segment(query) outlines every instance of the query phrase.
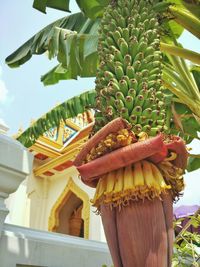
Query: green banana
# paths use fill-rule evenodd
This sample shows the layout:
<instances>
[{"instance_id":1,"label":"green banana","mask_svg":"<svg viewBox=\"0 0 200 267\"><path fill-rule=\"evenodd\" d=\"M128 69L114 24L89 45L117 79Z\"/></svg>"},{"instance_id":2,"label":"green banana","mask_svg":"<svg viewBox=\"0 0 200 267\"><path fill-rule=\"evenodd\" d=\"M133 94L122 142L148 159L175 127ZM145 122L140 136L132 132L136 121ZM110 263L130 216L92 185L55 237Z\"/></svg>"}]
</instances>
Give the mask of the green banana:
<instances>
[{"instance_id":1,"label":"green banana","mask_svg":"<svg viewBox=\"0 0 200 267\"><path fill-rule=\"evenodd\" d=\"M127 97L126 95L125 101L125 105L128 110L128 111L130 115L133 109L134 102L133 97L128 95Z\"/></svg>"},{"instance_id":2,"label":"green banana","mask_svg":"<svg viewBox=\"0 0 200 267\"><path fill-rule=\"evenodd\" d=\"M130 39L129 33L129 29L128 28L124 28L122 31L122 36L128 44L129 41L129 37Z\"/></svg>"},{"instance_id":3,"label":"green banana","mask_svg":"<svg viewBox=\"0 0 200 267\"><path fill-rule=\"evenodd\" d=\"M122 79L123 75L124 77L124 72L122 67L118 66L116 66L115 69L115 73L118 80Z\"/></svg>"},{"instance_id":4,"label":"green banana","mask_svg":"<svg viewBox=\"0 0 200 267\"><path fill-rule=\"evenodd\" d=\"M125 99L123 93L120 91L115 94L116 99L119 99L123 101L124 103L125 101Z\"/></svg>"},{"instance_id":5,"label":"green banana","mask_svg":"<svg viewBox=\"0 0 200 267\"><path fill-rule=\"evenodd\" d=\"M138 81L135 79L130 79L130 88L135 89L133 90L137 91L138 85Z\"/></svg>"},{"instance_id":6,"label":"green banana","mask_svg":"<svg viewBox=\"0 0 200 267\"><path fill-rule=\"evenodd\" d=\"M119 86L121 91L124 95L125 97L128 93L128 85L126 81L127 80L121 79L119 82Z\"/></svg>"},{"instance_id":7,"label":"green banana","mask_svg":"<svg viewBox=\"0 0 200 267\"><path fill-rule=\"evenodd\" d=\"M112 1L105 9L99 29L99 42L98 47L99 63L99 67L97 72L96 87L97 96L96 100L97 110L102 112L106 117L108 121L119 116L123 117L132 124L133 128L136 132L145 131L150 135L155 135L157 132L166 130L165 121L165 104L164 95L162 91L161 70L162 72L161 63L162 55L159 48L160 38L159 33L161 32L153 6L149 1L139 0L141 1L131 0L119 0L117 1ZM102 119L98 121L98 130L102 123ZM158 4L157 8L163 6Z\"/></svg>"},{"instance_id":8,"label":"green banana","mask_svg":"<svg viewBox=\"0 0 200 267\"><path fill-rule=\"evenodd\" d=\"M135 106L132 111L131 114L133 115L140 116L142 113L142 107L140 106Z\"/></svg>"},{"instance_id":9,"label":"green banana","mask_svg":"<svg viewBox=\"0 0 200 267\"><path fill-rule=\"evenodd\" d=\"M132 114L130 117L130 123L133 125L137 124L137 116Z\"/></svg>"},{"instance_id":10,"label":"green banana","mask_svg":"<svg viewBox=\"0 0 200 267\"><path fill-rule=\"evenodd\" d=\"M128 52L128 45L124 39L122 38L120 38L124 40L122 41L121 41L119 45L120 51L122 55L122 57L126 57L125 56Z\"/></svg>"},{"instance_id":11,"label":"green banana","mask_svg":"<svg viewBox=\"0 0 200 267\"><path fill-rule=\"evenodd\" d=\"M132 66L127 66L126 71L126 75L131 79L133 79L135 76L135 68Z\"/></svg>"},{"instance_id":12,"label":"green banana","mask_svg":"<svg viewBox=\"0 0 200 267\"><path fill-rule=\"evenodd\" d=\"M136 90L132 88L130 88L128 92L128 96L130 96L134 99L136 95Z\"/></svg>"},{"instance_id":13,"label":"green banana","mask_svg":"<svg viewBox=\"0 0 200 267\"><path fill-rule=\"evenodd\" d=\"M133 126L133 129L134 133L139 134L142 130L142 126L139 124L135 124L137 125Z\"/></svg>"},{"instance_id":14,"label":"green banana","mask_svg":"<svg viewBox=\"0 0 200 267\"><path fill-rule=\"evenodd\" d=\"M127 120L129 119L129 113L127 108L125 107L123 107L120 111L120 113L121 117Z\"/></svg>"},{"instance_id":15,"label":"green banana","mask_svg":"<svg viewBox=\"0 0 200 267\"><path fill-rule=\"evenodd\" d=\"M122 100L120 99L116 99L115 102L115 107L118 108L116 109L120 111L124 106L124 104Z\"/></svg>"}]
</instances>

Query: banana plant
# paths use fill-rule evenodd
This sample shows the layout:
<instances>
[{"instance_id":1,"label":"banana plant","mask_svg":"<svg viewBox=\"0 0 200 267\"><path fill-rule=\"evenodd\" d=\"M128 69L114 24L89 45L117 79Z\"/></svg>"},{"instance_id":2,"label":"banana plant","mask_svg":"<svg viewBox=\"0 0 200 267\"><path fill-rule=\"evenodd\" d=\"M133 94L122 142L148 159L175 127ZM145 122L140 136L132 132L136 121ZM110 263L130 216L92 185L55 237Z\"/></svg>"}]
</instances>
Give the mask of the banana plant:
<instances>
[{"instance_id":1,"label":"banana plant","mask_svg":"<svg viewBox=\"0 0 200 267\"><path fill-rule=\"evenodd\" d=\"M59 64L40 78L45 85L55 84L63 79L76 79L79 77L92 77L96 75L96 71L99 64L97 50L98 36L97 31L99 27L104 8L107 6L109 1L76 1L83 13L77 13L60 19L44 28L36 34L6 59L6 63L13 68L17 67L29 60L32 56L47 53L49 58L57 57ZM198 123L199 119L199 93L192 74L189 70L184 59L190 60L198 65L200 56L199 54L183 48L177 43L176 38L182 33L183 29L178 23L175 16L171 14L171 9L183 10L188 14L189 18L183 17L183 20L198 30L198 19L199 1L193 1L191 3L187 1L172 0L170 1L161 1L153 5L154 10L164 15L158 19L162 20L161 39L160 48L164 55L171 58L170 62L164 59L161 64L164 69L162 75L162 79L166 88L171 91L171 95L165 89L164 93L167 94L169 114L171 112L171 102L175 107L173 114L179 114L173 117L176 119L170 123L169 127L173 128L175 133L180 135L184 138L186 142L191 142L192 139L198 137L197 132L199 129ZM34 7L39 10L45 13L47 7L54 8L69 12L69 1L61 1L57 2L49 1L34 1ZM197 68L195 75L195 80L199 80L199 68ZM37 133L32 141L38 137ZM192 19L194 15L197 20ZM187 111L189 106L191 112ZM178 117L180 122L176 123ZM192 131L185 130L186 127ZM188 118L190 118L191 123L190 124ZM32 133L32 138L34 137L34 133ZM181 109L181 114L178 113ZM43 131L47 130L44 127Z\"/></svg>"},{"instance_id":2,"label":"banana plant","mask_svg":"<svg viewBox=\"0 0 200 267\"><path fill-rule=\"evenodd\" d=\"M99 26L100 19L97 18L103 13L98 10L107 5L107 1L100 4L95 1L95 4L88 5L86 0L86 5L78 3L80 6L90 18L88 18L81 13L74 14L68 17L59 20L46 27L34 36L6 59L7 64L11 67L17 67L29 60L33 54L40 54L47 52L50 59L56 56L60 64L41 77L41 79L45 85L48 85L56 83L62 79L77 79L78 76L83 77L90 77L95 76L98 64L97 49L97 45L98 39L97 30ZM170 55L178 57L180 62L186 66L183 58L185 58L199 64L200 59L200 54L181 48L176 42L176 45L169 44L172 38L168 36L170 31L174 34L180 34L182 30L177 24L170 20L163 24L166 29L166 33L162 33L161 40L165 42L161 42L161 51ZM180 1L171 1L174 5L170 5L166 2L159 3L154 6L154 9L161 11L164 9L167 18L170 16L170 7L181 9L185 6L180 5ZM195 95L190 93L192 90L197 91L197 95L199 93L197 88L189 88L189 97L190 101L185 101L184 104L189 105L189 108L198 112L198 108L199 94L195 102L191 100ZM180 98L181 94L185 94L183 87L179 88L179 94L177 95L178 91L170 86L167 87ZM45 5L36 1L35 7L44 12L46 5L52 6L52 4L47 4ZM196 24L192 21L187 19L195 28ZM168 77L170 74L170 69L164 71L168 73ZM66 2L63 6L63 10L65 10ZM192 13L187 10L188 14L192 15ZM189 79L192 79L191 74L189 74ZM199 115L195 112L193 113L199 117ZM194 5L191 10L195 10ZM95 21L90 19L95 17ZM184 69L181 73L185 73ZM187 76L185 80L189 80ZM186 71L188 76L189 71ZM193 87L195 87L194 82L193 83ZM191 87L192 81L189 86Z\"/></svg>"},{"instance_id":3,"label":"banana plant","mask_svg":"<svg viewBox=\"0 0 200 267\"><path fill-rule=\"evenodd\" d=\"M184 143L178 135L182 135L185 139L197 136L199 113L198 107L200 100L199 90L194 76L188 69L184 59L188 59L199 65L199 55L180 47L176 40L184 28L192 32L195 36L199 37L199 20L195 12L190 12L195 7L184 5L181 1L107 0L76 0L83 13L78 13L62 19L48 26L33 37L5 60L10 67L17 67L30 59L33 54L40 54L47 52L50 58L57 56L59 65L41 78L45 84L52 84L62 79L75 79L79 76L84 77L96 76L95 92L87 102L81 102L81 95L53 110L33 126L31 134L32 141L48 128L42 122L53 119L50 125L58 125L59 119L73 116L84 110L84 106L95 109L95 123L92 133L92 137L77 157L74 163L82 176L82 180L88 185L97 187L93 202L102 217L104 228L114 265L118 267L140 266L171 266L173 236L172 219L172 200L178 198L183 188L183 182L182 175L186 167L187 153ZM53 7L69 11L69 1L42 1L34 0L34 7L45 13L47 7ZM194 125L191 136L191 120Z\"/></svg>"}]
</instances>

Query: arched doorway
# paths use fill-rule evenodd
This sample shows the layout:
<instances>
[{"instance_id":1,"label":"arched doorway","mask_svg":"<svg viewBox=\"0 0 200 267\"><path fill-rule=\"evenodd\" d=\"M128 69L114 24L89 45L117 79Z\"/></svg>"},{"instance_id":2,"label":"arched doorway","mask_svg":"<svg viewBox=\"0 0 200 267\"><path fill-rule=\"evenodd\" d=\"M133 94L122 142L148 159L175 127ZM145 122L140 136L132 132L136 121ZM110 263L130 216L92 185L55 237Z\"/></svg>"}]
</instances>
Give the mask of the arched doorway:
<instances>
[{"instance_id":1,"label":"arched doorway","mask_svg":"<svg viewBox=\"0 0 200 267\"><path fill-rule=\"evenodd\" d=\"M89 222L90 206L89 199L88 195L73 182L72 178L70 178L68 183L61 195L54 205L51 212L49 219L49 231L50 231L77 236L87 238L89 237Z\"/></svg>"},{"instance_id":2,"label":"arched doorway","mask_svg":"<svg viewBox=\"0 0 200 267\"><path fill-rule=\"evenodd\" d=\"M83 201L78 197L71 191L69 191L66 198L63 202L61 206L58 211L58 222L54 229L55 232L60 233L67 234L80 237L84 237L84 221L82 218Z\"/></svg>"}]
</instances>

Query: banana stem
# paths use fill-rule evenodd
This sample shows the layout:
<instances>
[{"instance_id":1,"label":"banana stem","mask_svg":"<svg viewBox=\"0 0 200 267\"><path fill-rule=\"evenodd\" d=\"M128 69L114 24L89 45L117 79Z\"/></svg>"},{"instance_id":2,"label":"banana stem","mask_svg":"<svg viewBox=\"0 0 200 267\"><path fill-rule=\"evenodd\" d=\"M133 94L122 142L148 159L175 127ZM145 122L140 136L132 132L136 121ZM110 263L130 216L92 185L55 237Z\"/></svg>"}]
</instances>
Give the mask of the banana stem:
<instances>
[{"instance_id":1,"label":"banana stem","mask_svg":"<svg viewBox=\"0 0 200 267\"><path fill-rule=\"evenodd\" d=\"M196 37L200 39L200 21L196 16L192 15L192 13L187 10L183 8L178 8L174 6L170 6L169 9L169 10L173 17L174 15L174 20L181 25L186 29L196 36Z\"/></svg>"},{"instance_id":2,"label":"banana stem","mask_svg":"<svg viewBox=\"0 0 200 267\"><path fill-rule=\"evenodd\" d=\"M163 85L179 98L181 103L183 103L188 106L191 110L196 116L200 117L200 112L199 108L200 104L200 101L195 100L195 102L191 99L192 98L184 93L186 92L182 92L180 89L176 88L170 84L170 83L166 81L165 77L164 75L163 84Z\"/></svg>"},{"instance_id":3,"label":"banana stem","mask_svg":"<svg viewBox=\"0 0 200 267\"><path fill-rule=\"evenodd\" d=\"M192 82L193 82L194 86L195 89L197 93L199 93L199 89L198 88L195 80L193 75L190 71L188 67L184 58L180 57L180 59L182 66L184 69L186 73ZM176 38L174 38L174 43L177 47L178 45L178 43Z\"/></svg>"},{"instance_id":4,"label":"banana stem","mask_svg":"<svg viewBox=\"0 0 200 267\"><path fill-rule=\"evenodd\" d=\"M186 9L190 11L193 15L197 17L197 18L200 17L200 1L198 0L191 0L193 1L189 0L191 1L186 0L182 0L182 4L184 5Z\"/></svg>"},{"instance_id":5,"label":"banana stem","mask_svg":"<svg viewBox=\"0 0 200 267\"><path fill-rule=\"evenodd\" d=\"M191 94L191 96L192 96L197 99L200 100L200 96L199 91L196 84L193 80L191 80L184 69L183 65L182 65L179 57L170 55L169 57L172 63L177 70L178 70L180 77L182 77L183 80Z\"/></svg>"},{"instance_id":6,"label":"banana stem","mask_svg":"<svg viewBox=\"0 0 200 267\"><path fill-rule=\"evenodd\" d=\"M162 46L164 45L167 45L169 50L173 50L173 52L168 52L169 54L173 55L174 52L174 56L179 56L180 62L181 65L186 74L190 80L193 83L194 87L194 91L195 89L198 95L199 93L199 91L197 87L196 82L186 63L184 57L185 59L185 52L183 52L183 58L182 55L180 52L181 51L176 51L173 49L169 49L169 46L175 47L175 48L179 47L177 48L182 48L182 49L184 48L180 47L177 41L177 40L174 35L172 31L172 35L174 44L172 46L171 43L167 43L167 41L164 42L166 43L161 43L161 47ZM167 47L165 46L165 47L167 51ZM197 53L199 56L200 58L200 55ZM165 52L164 49L163 51ZM189 49L188 51L190 51ZM162 51L162 48L161 49Z\"/></svg>"},{"instance_id":7,"label":"banana stem","mask_svg":"<svg viewBox=\"0 0 200 267\"><path fill-rule=\"evenodd\" d=\"M182 59L180 56L180 60L183 67L186 73L190 79L193 84L194 84L194 88L199 95L199 90L197 86L196 82L193 75L190 71L183 57Z\"/></svg>"},{"instance_id":8,"label":"banana stem","mask_svg":"<svg viewBox=\"0 0 200 267\"><path fill-rule=\"evenodd\" d=\"M170 45L165 43L163 43L161 41L160 46L161 51L168 53L172 55L181 57L189 60L193 62L193 63L200 64L200 54L195 52L188 49L182 48L174 45Z\"/></svg>"},{"instance_id":9,"label":"banana stem","mask_svg":"<svg viewBox=\"0 0 200 267\"><path fill-rule=\"evenodd\" d=\"M183 92L189 97L188 91L188 87L185 84L179 77L180 76L177 76L175 72L168 67L166 66L164 66L163 70L163 74L164 78L165 76L171 80L172 81L176 83L176 86L182 89L181 91L185 91Z\"/></svg>"}]
</instances>

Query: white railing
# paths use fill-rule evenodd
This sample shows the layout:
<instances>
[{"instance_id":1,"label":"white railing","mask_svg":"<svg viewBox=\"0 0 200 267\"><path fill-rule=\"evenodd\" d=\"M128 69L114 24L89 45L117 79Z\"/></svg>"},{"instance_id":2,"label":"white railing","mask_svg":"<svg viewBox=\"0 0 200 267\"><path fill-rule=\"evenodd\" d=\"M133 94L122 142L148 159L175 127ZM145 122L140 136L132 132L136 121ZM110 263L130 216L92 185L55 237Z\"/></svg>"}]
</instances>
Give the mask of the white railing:
<instances>
[{"instance_id":1,"label":"white railing","mask_svg":"<svg viewBox=\"0 0 200 267\"><path fill-rule=\"evenodd\" d=\"M88 240L56 233L45 232L23 227L16 226L8 224L4 224L0 242L0 267L11 267L22 266L26 267L30 266L41 267L100 267L105 264L110 267L112 264L108 248L106 243Z\"/></svg>"}]
</instances>

